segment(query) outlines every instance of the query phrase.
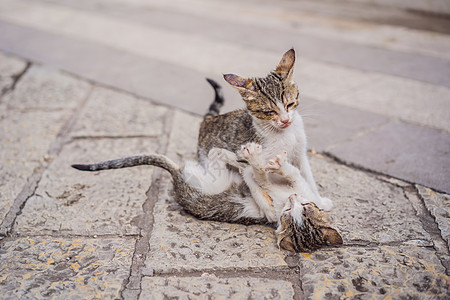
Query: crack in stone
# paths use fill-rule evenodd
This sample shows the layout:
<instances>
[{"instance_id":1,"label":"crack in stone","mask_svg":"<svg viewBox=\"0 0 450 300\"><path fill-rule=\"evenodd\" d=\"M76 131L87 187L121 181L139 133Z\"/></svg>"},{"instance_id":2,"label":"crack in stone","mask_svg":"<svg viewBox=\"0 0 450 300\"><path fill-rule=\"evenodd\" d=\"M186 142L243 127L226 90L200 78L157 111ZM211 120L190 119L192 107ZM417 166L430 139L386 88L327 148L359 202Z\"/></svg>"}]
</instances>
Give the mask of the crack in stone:
<instances>
[{"instance_id":1,"label":"crack in stone","mask_svg":"<svg viewBox=\"0 0 450 300\"><path fill-rule=\"evenodd\" d=\"M70 139L68 135L78 118L78 116L88 100L93 90L93 85L87 93L85 97L69 118L67 122L62 126L54 141L51 144L44 159L41 161L39 166L35 168L32 174L28 179L27 182L15 200L11 208L8 212L0 226L0 237L4 237L10 235L13 230L15 221L18 215L20 215L22 210L27 202L34 194L38 186L44 172L52 162L51 157L57 156L61 151L66 142ZM22 77L25 72L17 79L17 81Z\"/></svg>"},{"instance_id":2,"label":"crack in stone","mask_svg":"<svg viewBox=\"0 0 450 300\"><path fill-rule=\"evenodd\" d=\"M444 268L447 275L449 275L450 269L450 260L448 259L450 251L448 245L442 237L435 218L427 208L425 204L425 201L418 191L415 183L386 174L372 170L356 164L347 162L332 154L326 151L321 154L340 164L351 168L355 170L362 171L377 176L377 180L390 184L401 189L406 199L410 201L415 210L424 230L431 236L431 241L436 254ZM407 185L402 185L398 183L392 182L381 177L392 178ZM414 194L420 201L415 201L408 196L408 192ZM445 249L443 254L437 247L436 243L442 244L445 246L439 248ZM381 246L385 244L370 243L362 246L370 246L371 244L375 246ZM404 243L409 241L402 241L398 243ZM428 246L420 246L424 248ZM437 191L435 189L429 188L431 189Z\"/></svg>"},{"instance_id":3,"label":"crack in stone","mask_svg":"<svg viewBox=\"0 0 450 300\"><path fill-rule=\"evenodd\" d=\"M16 87L16 86L20 80L30 68L31 68L32 64L31 62L27 61L25 66L24 69L17 73L12 75L11 77L13 80L13 81L10 87L7 87L2 90L0 94L0 98L1 97L5 95L9 92L13 92Z\"/></svg>"},{"instance_id":4,"label":"crack in stone","mask_svg":"<svg viewBox=\"0 0 450 300\"><path fill-rule=\"evenodd\" d=\"M420 193L416 185L412 184L409 186L403 187L403 191L407 199L412 203L418 217L424 229L431 237L435 253L444 268L447 275L450 275L450 260L448 259L450 252L447 242L443 239L436 219L431 213L428 209L426 205L425 200ZM418 201L416 201L407 194L410 193L417 197Z\"/></svg>"},{"instance_id":5,"label":"crack in stone","mask_svg":"<svg viewBox=\"0 0 450 300\"><path fill-rule=\"evenodd\" d=\"M350 168L354 170L361 171L369 174L377 176L376 179L386 183L391 184L400 188L404 188L404 186L399 185L382 178L378 177L380 176L390 178L413 185L414 183L401 178L396 177L392 175L374 170L371 169L355 163L346 161L331 153L327 151L323 151L318 153L328 158L341 165L343 165ZM445 192L437 190L433 188L429 187L426 187L434 191L442 193L446 193Z\"/></svg>"},{"instance_id":6,"label":"crack in stone","mask_svg":"<svg viewBox=\"0 0 450 300\"><path fill-rule=\"evenodd\" d=\"M343 248L341 247L349 248L374 247L391 246L389 247L396 246L407 245L411 243L419 244L421 243L423 244L419 247L427 248L432 246L426 245L427 241L429 244L429 241L421 239L407 239L407 240L384 242L379 243L371 241L361 241L363 240L355 241L351 241L348 243L346 243L339 248ZM323 248L324 250L328 249L332 250L333 249L340 249L338 248Z\"/></svg>"},{"instance_id":7,"label":"crack in stone","mask_svg":"<svg viewBox=\"0 0 450 300\"><path fill-rule=\"evenodd\" d=\"M139 299L142 291L141 284L145 263L150 247L149 243L154 221L153 210L160 193L160 183L163 171L160 169L155 169L152 178L150 186L146 194L147 198L143 205L143 214L137 218L137 226L140 232L140 237L136 242L131 264L129 276L124 282L123 286L119 294L122 299ZM164 130L160 137L162 141L161 141L157 150L157 153L165 154L167 152L170 135L173 125L173 109L168 109L164 118Z\"/></svg>"},{"instance_id":8,"label":"crack in stone","mask_svg":"<svg viewBox=\"0 0 450 300\"><path fill-rule=\"evenodd\" d=\"M3 220L0 226L0 237L4 237L9 236L13 228L14 224L17 217L21 212L27 201L35 192L41 179L43 173L46 167L42 164L35 168L32 175L28 178L27 182L21 191L15 199L13 204Z\"/></svg>"},{"instance_id":9,"label":"crack in stone","mask_svg":"<svg viewBox=\"0 0 450 300\"><path fill-rule=\"evenodd\" d=\"M265 268L233 269L216 269L212 270L210 269L190 271L177 271L153 275L164 278L176 277L180 278L185 277L201 277L222 279L229 278L263 279L288 281L291 284L294 291L294 299L300 300L304 298L302 283L301 279L299 277L300 271L298 266L292 267L294 268L289 267L275 268L271 267Z\"/></svg>"}]
</instances>

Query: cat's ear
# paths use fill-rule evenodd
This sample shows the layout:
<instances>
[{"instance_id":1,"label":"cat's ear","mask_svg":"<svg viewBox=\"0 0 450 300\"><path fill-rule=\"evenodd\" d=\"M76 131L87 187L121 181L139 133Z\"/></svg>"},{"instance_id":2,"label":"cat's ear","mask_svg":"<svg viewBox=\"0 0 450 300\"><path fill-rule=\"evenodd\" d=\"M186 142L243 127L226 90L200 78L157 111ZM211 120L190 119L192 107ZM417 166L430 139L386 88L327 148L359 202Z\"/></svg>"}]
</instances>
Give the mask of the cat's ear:
<instances>
[{"instance_id":1,"label":"cat's ear","mask_svg":"<svg viewBox=\"0 0 450 300\"><path fill-rule=\"evenodd\" d=\"M285 237L280 240L279 239L277 243L280 249L281 249L295 253L295 249L294 244L291 239L292 238L286 237Z\"/></svg>"},{"instance_id":2,"label":"cat's ear","mask_svg":"<svg viewBox=\"0 0 450 300\"><path fill-rule=\"evenodd\" d=\"M294 69L296 54L295 55L295 50L292 48L285 53L277 66L275 70L275 74L276 72L283 80L287 81L291 81Z\"/></svg>"},{"instance_id":3,"label":"cat's ear","mask_svg":"<svg viewBox=\"0 0 450 300\"><path fill-rule=\"evenodd\" d=\"M327 245L336 246L341 245L343 244L343 240L341 235L340 234L336 229L329 227L324 227L326 228L322 228L323 238Z\"/></svg>"},{"instance_id":4,"label":"cat's ear","mask_svg":"<svg viewBox=\"0 0 450 300\"><path fill-rule=\"evenodd\" d=\"M247 90L254 91L253 82L251 79L244 78L234 74L224 74L224 79L232 86L239 90L243 90L241 89Z\"/></svg>"}]
</instances>

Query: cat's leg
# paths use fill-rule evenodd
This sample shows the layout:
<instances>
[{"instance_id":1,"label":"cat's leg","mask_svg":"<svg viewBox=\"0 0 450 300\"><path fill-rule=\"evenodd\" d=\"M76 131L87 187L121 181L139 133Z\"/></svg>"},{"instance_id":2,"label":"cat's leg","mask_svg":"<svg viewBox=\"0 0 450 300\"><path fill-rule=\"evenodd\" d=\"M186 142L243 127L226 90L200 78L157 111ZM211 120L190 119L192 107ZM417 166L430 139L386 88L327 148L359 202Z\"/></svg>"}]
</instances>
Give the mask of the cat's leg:
<instances>
[{"instance_id":1,"label":"cat's leg","mask_svg":"<svg viewBox=\"0 0 450 300\"><path fill-rule=\"evenodd\" d=\"M271 223L279 221L276 214L275 208L273 204L273 200L271 198L256 181L254 176L253 167L249 166L243 170L242 174L244 181L247 185L254 200L257 205L260 209L261 212Z\"/></svg>"},{"instance_id":2,"label":"cat's leg","mask_svg":"<svg viewBox=\"0 0 450 300\"><path fill-rule=\"evenodd\" d=\"M262 152L262 146L255 143L250 143L243 146L238 153L238 157L247 161L250 164L242 171L243 178L249 188L252 195L255 201L270 222L279 222L271 197L265 192L265 187L267 187L268 181L266 172L264 170L264 158Z\"/></svg>"},{"instance_id":3,"label":"cat's leg","mask_svg":"<svg viewBox=\"0 0 450 300\"><path fill-rule=\"evenodd\" d=\"M267 174L265 170L265 159L262 150L262 145L255 143L249 143L242 146L240 150L236 153L239 160L246 160L251 167L253 171L253 175L257 183L258 183L263 189L268 182Z\"/></svg>"},{"instance_id":4,"label":"cat's leg","mask_svg":"<svg viewBox=\"0 0 450 300\"><path fill-rule=\"evenodd\" d=\"M313 202L321 209L328 211L333 207L333 203L331 199L325 197L321 197L314 179L309 162L307 158L306 153L302 155L300 155L299 163L300 167L300 172L302 176L306 181L306 182L309 186L309 187L314 194L315 195L314 200Z\"/></svg>"},{"instance_id":5,"label":"cat's leg","mask_svg":"<svg viewBox=\"0 0 450 300\"><path fill-rule=\"evenodd\" d=\"M265 167L265 171L277 174L281 176L286 180L292 183L296 182L301 175L299 170L287 161L287 153L288 152L284 151L278 155L274 158L268 161Z\"/></svg>"}]
</instances>

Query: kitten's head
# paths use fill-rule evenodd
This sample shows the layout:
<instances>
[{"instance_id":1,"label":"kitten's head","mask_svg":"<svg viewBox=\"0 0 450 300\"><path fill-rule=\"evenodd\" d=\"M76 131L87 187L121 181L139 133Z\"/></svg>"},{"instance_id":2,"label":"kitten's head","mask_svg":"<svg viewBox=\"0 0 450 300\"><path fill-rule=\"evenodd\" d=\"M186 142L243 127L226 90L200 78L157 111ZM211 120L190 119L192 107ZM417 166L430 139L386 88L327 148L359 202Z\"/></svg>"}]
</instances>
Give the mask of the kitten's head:
<instances>
[{"instance_id":1,"label":"kitten's head","mask_svg":"<svg viewBox=\"0 0 450 300\"><path fill-rule=\"evenodd\" d=\"M312 202L300 202L290 196L288 205L283 212L280 218L279 228L277 230L278 235L277 242L279 248L292 252L309 252L326 245L335 246L343 244L343 240L338 231L330 225L330 221L327 215Z\"/></svg>"},{"instance_id":2,"label":"kitten's head","mask_svg":"<svg viewBox=\"0 0 450 300\"><path fill-rule=\"evenodd\" d=\"M237 75L231 74L223 75L226 81L239 91L250 113L258 123L263 126L269 126L274 129L282 130L290 126L295 117L295 109L297 108L299 99L299 92L293 80L293 73L295 61L295 53L294 49L290 49L283 56L277 67L270 74L263 78L243 78Z\"/></svg>"}]
</instances>

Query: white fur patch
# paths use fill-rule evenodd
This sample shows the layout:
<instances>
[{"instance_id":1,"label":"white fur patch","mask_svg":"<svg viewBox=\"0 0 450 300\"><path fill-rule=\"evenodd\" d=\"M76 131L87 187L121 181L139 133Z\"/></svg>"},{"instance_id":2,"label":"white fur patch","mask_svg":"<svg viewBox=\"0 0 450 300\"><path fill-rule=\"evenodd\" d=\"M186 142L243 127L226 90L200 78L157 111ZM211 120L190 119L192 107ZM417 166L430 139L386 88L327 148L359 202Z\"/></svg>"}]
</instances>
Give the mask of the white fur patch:
<instances>
[{"instance_id":1,"label":"white fur patch","mask_svg":"<svg viewBox=\"0 0 450 300\"><path fill-rule=\"evenodd\" d=\"M196 161L187 161L185 165L182 173L184 178L186 182L206 194L217 194L222 192L229 188L232 183L239 183L242 181L241 177L237 174L228 170L224 165L220 165L216 166L209 164L207 160L204 167Z\"/></svg>"},{"instance_id":2,"label":"white fur patch","mask_svg":"<svg viewBox=\"0 0 450 300\"><path fill-rule=\"evenodd\" d=\"M252 197L248 197L242 198L235 196L230 200L236 203L242 204L244 206L244 210L242 212L238 217L239 218L245 217L256 218L264 218L265 216L261 208L257 205L255 201Z\"/></svg>"}]
</instances>

